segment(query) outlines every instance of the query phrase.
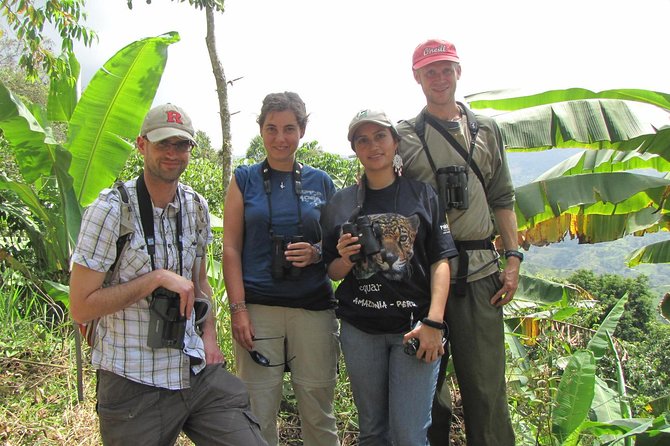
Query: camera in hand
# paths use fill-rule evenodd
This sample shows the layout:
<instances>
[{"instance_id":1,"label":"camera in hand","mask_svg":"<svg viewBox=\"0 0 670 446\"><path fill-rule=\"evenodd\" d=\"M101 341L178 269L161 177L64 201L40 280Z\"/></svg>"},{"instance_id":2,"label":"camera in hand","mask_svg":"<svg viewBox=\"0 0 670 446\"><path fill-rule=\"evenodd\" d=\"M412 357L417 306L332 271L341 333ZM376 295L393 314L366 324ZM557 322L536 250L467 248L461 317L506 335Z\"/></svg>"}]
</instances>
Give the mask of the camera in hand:
<instances>
[{"instance_id":1,"label":"camera in hand","mask_svg":"<svg viewBox=\"0 0 670 446\"><path fill-rule=\"evenodd\" d=\"M301 272L301 268L294 266L292 262L287 260L285 254L284 254L290 244L304 241L304 237L300 235L289 237L282 235L272 235L272 255L271 270L273 279L278 280L284 279L295 280L300 277Z\"/></svg>"},{"instance_id":2,"label":"camera in hand","mask_svg":"<svg viewBox=\"0 0 670 446\"><path fill-rule=\"evenodd\" d=\"M368 216L361 216L356 218L355 223L347 222L342 225L342 234L350 234L359 238L357 243L361 245L359 253L350 256L351 262L357 262L366 257L379 253L381 249L380 241L381 231L377 224L371 222Z\"/></svg>"},{"instance_id":3,"label":"camera in hand","mask_svg":"<svg viewBox=\"0 0 670 446\"><path fill-rule=\"evenodd\" d=\"M418 350L420 346L420 342L418 338L410 338L404 347L404 353L410 356L416 356Z\"/></svg>"},{"instance_id":4,"label":"camera in hand","mask_svg":"<svg viewBox=\"0 0 670 446\"><path fill-rule=\"evenodd\" d=\"M448 166L438 169L436 177L440 202L445 210L457 209L460 210L466 210L469 206L468 187L467 166L454 165Z\"/></svg>"},{"instance_id":5,"label":"camera in hand","mask_svg":"<svg viewBox=\"0 0 670 446\"><path fill-rule=\"evenodd\" d=\"M180 306L180 298L178 294L165 288L161 287L153 291L150 307L150 318L147 345L152 348L168 348L183 349L186 323L186 317L180 315L179 304Z\"/></svg>"}]
</instances>

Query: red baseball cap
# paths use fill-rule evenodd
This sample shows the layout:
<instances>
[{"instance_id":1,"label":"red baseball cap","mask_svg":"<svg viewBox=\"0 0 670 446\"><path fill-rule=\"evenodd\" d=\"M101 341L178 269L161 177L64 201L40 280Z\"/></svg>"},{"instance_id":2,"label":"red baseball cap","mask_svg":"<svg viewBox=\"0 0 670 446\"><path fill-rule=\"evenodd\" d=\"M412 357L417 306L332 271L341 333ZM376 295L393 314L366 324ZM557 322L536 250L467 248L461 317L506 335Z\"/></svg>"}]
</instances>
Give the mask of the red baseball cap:
<instances>
[{"instance_id":1,"label":"red baseball cap","mask_svg":"<svg viewBox=\"0 0 670 446\"><path fill-rule=\"evenodd\" d=\"M438 61L450 61L459 63L460 61L454 45L446 40L430 39L417 46L413 53L412 66L414 70L421 68L431 63Z\"/></svg>"}]
</instances>

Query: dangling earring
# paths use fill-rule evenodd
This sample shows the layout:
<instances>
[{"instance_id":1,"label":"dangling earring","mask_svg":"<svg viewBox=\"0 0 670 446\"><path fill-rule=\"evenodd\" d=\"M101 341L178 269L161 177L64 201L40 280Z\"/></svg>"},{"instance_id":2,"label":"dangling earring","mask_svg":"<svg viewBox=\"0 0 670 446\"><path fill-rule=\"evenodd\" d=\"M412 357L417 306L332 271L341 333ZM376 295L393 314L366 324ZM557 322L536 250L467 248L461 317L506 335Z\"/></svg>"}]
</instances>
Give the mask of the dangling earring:
<instances>
[{"instance_id":1,"label":"dangling earring","mask_svg":"<svg viewBox=\"0 0 670 446\"><path fill-rule=\"evenodd\" d=\"M402 157L397 153L396 153L392 160L393 168L394 172L399 176L402 176L402 172L403 162Z\"/></svg>"}]
</instances>

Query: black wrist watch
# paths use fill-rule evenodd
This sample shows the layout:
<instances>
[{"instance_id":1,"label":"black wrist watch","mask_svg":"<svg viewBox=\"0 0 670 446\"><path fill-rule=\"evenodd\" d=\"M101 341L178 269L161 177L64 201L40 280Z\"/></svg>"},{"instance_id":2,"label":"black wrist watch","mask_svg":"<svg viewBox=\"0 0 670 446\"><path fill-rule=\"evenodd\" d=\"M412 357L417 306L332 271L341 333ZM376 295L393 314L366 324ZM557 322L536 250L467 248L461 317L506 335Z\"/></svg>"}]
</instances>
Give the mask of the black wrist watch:
<instances>
[{"instance_id":1,"label":"black wrist watch","mask_svg":"<svg viewBox=\"0 0 670 446\"><path fill-rule=\"evenodd\" d=\"M524 254L521 252L517 250L505 250L504 252L504 256L507 260L510 257L514 257L518 258L520 262L523 262L524 258Z\"/></svg>"},{"instance_id":2,"label":"black wrist watch","mask_svg":"<svg viewBox=\"0 0 670 446\"><path fill-rule=\"evenodd\" d=\"M429 319L426 317L421 320L422 324L423 324L432 328L443 330L447 327L443 320L439 322Z\"/></svg>"}]
</instances>

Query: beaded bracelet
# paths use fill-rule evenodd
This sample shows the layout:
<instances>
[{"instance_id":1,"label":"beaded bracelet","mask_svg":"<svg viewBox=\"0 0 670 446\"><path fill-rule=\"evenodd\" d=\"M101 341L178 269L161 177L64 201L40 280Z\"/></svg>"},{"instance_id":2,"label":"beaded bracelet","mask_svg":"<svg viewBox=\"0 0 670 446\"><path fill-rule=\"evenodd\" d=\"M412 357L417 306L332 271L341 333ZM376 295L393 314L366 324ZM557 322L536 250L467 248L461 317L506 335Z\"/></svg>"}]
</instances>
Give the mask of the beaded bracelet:
<instances>
[{"instance_id":1,"label":"beaded bracelet","mask_svg":"<svg viewBox=\"0 0 670 446\"><path fill-rule=\"evenodd\" d=\"M230 314L235 314L241 312L247 311L246 303L243 300L242 302L232 303L229 304Z\"/></svg>"}]
</instances>

